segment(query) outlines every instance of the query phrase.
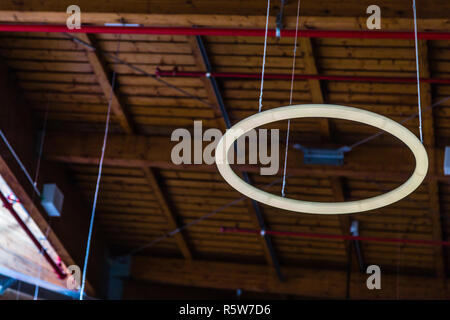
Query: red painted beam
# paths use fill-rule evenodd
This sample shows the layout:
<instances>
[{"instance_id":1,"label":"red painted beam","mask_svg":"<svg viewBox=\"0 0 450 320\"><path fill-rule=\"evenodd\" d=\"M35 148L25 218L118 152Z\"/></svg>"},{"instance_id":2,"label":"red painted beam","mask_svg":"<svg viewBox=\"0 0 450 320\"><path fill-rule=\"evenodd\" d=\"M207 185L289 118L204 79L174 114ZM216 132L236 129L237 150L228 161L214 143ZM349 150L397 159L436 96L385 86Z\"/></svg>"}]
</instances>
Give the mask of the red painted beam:
<instances>
[{"instance_id":1,"label":"red painted beam","mask_svg":"<svg viewBox=\"0 0 450 320\"><path fill-rule=\"evenodd\" d=\"M3 205L11 214L15 218L18 223L38 249L43 255L44 257L52 267L57 274L60 279L63 279L67 277L67 275L61 268L49 255L35 236L23 221L14 209L12 204L8 201L6 197L0 192L0 198L3 203Z\"/></svg>"},{"instance_id":2,"label":"red painted beam","mask_svg":"<svg viewBox=\"0 0 450 320\"><path fill-rule=\"evenodd\" d=\"M83 26L79 29L68 29L66 25L17 24L0 24L0 31L19 32L46 32L59 33L63 32L74 33L99 33L122 34L144 34L167 35L183 35L192 36L196 35L203 36L247 36L262 37L266 34L264 29L223 28L203 27L163 27L107 26L97 26L87 25ZM353 31L345 30L301 30L297 33L299 37L317 38L359 38L382 39L414 39L414 32L408 32L376 31L357 30ZM450 32L418 32L418 38L425 40L450 40ZM281 31L281 37L295 37L295 30L286 30ZM272 37L276 37L276 31L272 29L268 31L268 36Z\"/></svg>"}]
</instances>

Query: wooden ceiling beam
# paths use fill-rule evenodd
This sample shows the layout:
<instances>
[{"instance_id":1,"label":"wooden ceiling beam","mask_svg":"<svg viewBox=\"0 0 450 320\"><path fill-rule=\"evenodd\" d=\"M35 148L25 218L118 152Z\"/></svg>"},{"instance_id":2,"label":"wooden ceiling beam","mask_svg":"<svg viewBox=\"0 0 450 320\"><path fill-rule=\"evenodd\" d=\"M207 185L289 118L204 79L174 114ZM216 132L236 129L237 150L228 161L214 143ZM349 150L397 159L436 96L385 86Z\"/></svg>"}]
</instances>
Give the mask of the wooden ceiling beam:
<instances>
[{"instance_id":1,"label":"wooden ceiling beam","mask_svg":"<svg viewBox=\"0 0 450 320\"><path fill-rule=\"evenodd\" d=\"M432 109L430 112L423 112L423 136L424 144L427 149L429 160L429 174L435 174L437 168L435 149L435 133L434 114ZM439 186L437 181L428 181L428 187L430 206L430 214L433 226L433 240L443 241L441 219L441 213L439 193ZM428 48L427 41L419 41L418 44L420 77L430 77L430 72ZM446 272L445 261L442 247L435 247L436 271L437 275L442 279L446 277ZM431 84L427 83L421 83L420 89L421 93L421 104L423 107L432 105L433 101Z\"/></svg>"},{"instance_id":2,"label":"wooden ceiling beam","mask_svg":"<svg viewBox=\"0 0 450 320\"><path fill-rule=\"evenodd\" d=\"M139 0L124 1L116 0L109 1L104 6L89 0L78 0L77 5L81 7L83 23L91 23L120 22L123 17L126 22L159 25L174 24L206 25L210 23L222 24L221 19L227 18L228 23L236 26L263 27L265 18L265 4L258 1L231 1L223 2L220 7L210 5L208 1L196 0L188 2L182 0L172 1L151 0L143 2ZM342 30L349 29L347 24L351 23L361 29L365 29L367 17L364 10L372 3L366 0L362 1L354 0L343 4L338 1L318 2L308 2L302 3L302 15L301 24L316 30L317 26L309 18L317 20L329 20L328 25L333 25L336 30ZM67 17L66 8L73 3L68 0L59 0L31 1L24 2L10 1L1 1L0 10L6 20L13 22L26 20L30 22L44 21L50 23L65 23ZM410 2L406 0L397 1L381 0L377 4L383 8L383 30L390 30L393 24L400 24L404 20L409 20L404 29L411 30L411 17ZM423 25L421 20L439 20L441 29L446 28L445 21L448 17L446 13L450 11L450 6L446 1L435 0L425 4L418 3L418 10L421 14L420 26L425 29L430 29L428 25ZM296 2L289 2L284 12L284 21L288 28L295 27ZM271 26L275 25L275 10L272 10L271 21ZM243 21L248 21L246 25L242 25Z\"/></svg>"},{"instance_id":3,"label":"wooden ceiling beam","mask_svg":"<svg viewBox=\"0 0 450 320\"><path fill-rule=\"evenodd\" d=\"M346 283L347 279L345 271L314 269L309 269L298 267L282 267L283 272L286 276L286 281L280 282L267 266L247 264L205 261L188 261L177 259L156 258L136 256L132 259L131 272L132 278L158 283L235 290L239 288L247 291L286 294L309 297L340 299L346 299ZM351 275L350 292L350 299L421 299L425 297L429 299L441 299L445 298L442 291L443 283L441 279L412 276L382 274L382 290L369 290L366 285L368 275L355 272Z\"/></svg>"},{"instance_id":4,"label":"wooden ceiling beam","mask_svg":"<svg viewBox=\"0 0 450 320\"><path fill-rule=\"evenodd\" d=\"M200 0L192 0L188 2L184 0L171 0L169 4L164 0L150 0L143 2L139 0L129 0L125 3L119 0L110 0L103 6L88 0L78 0L77 4L87 12L109 12L144 13L149 11L159 13L191 13L211 14L215 13L219 10L216 6L210 5L208 1ZM334 13L340 16L352 16L365 15L361 8L365 9L371 2L367 0L348 0L345 6L338 1L318 2L305 2L302 7L302 12L309 13L319 16ZM24 3L15 1L5 1L1 4L0 8L4 10L31 11L45 11L49 12L60 11L65 11L67 7L71 4L70 0L48 0L44 3L30 0ZM260 15L264 14L266 8L265 3L255 0L240 1L232 0L223 3L220 7L221 14L238 14L247 15L256 14ZM410 3L406 0L398 0L394 2L387 0L379 0L378 5L383 7L386 17L397 17L405 14L404 10ZM419 3L419 7L424 16L445 16L436 6L436 4L442 4L442 11L450 7L441 1L429 0L432 5L427 5ZM284 16L295 16L296 5L295 1L287 1L285 5ZM271 9L275 12L278 3L273 3Z\"/></svg>"},{"instance_id":5,"label":"wooden ceiling beam","mask_svg":"<svg viewBox=\"0 0 450 320\"><path fill-rule=\"evenodd\" d=\"M306 74L319 74L317 61L315 57L313 44L311 38L300 38L300 47L303 53L303 57ZM312 103L322 104L325 103L325 97L319 80L313 79L309 79L307 80L310 90ZM319 131L321 135L321 139L325 142L329 143L333 140L331 119L326 118L318 118L319 127ZM341 177L331 177L331 186L333 190L334 200L338 202L346 201L344 191L343 183ZM351 223L349 215L339 215L338 217L342 235L350 235L350 225ZM351 254L353 268L357 265L358 258L355 250L351 250L350 254ZM344 241L346 251L349 252L350 245L350 241Z\"/></svg>"},{"instance_id":6,"label":"wooden ceiling beam","mask_svg":"<svg viewBox=\"0 0 450 320\"><path fill-rule=\"evenodd\" d=\"M109 73L106 68L106 65L101 57L97 53L96 51L86 47L85 49L88 60L97 78L99 84L104 94L107 101L111 100L111 109L124 132L131 135L134 131L131 117L130 115L120 100L116 89L112 90L112 86ZM95 48L96 45L92 35L84 34L77 34L76 37ZM116 82L116 87L117 89L117 80Z\"/></svg>"},{"instance_id":7,"label":"wooden ceiling beam","mask_svg":"<svg viewBox=\"0 0 450 320\"><path fill-rule=\"evenodd\" d=\"M134 131L131 118L129 114L120 101L118 96L112 88L105 65L101 57L94 51L86 47L86 53L89 61L97 77L99 84L102 89L107 100L112 99L112 103L111 107L123 130L128 134L132 134ZM170 201L167 200L167 197L161 188L154 172L154 169L143 166L142 170L159 204L162 211L167 219L168 227L172 229L177 229L179 226L176 215L170 205ZM174 236L175 241L184 258L187 259L192 259L193 257L192 253L184 234L181 232L176 232ZM78 34L77 37L93 47L96 47L95 42L91 36L87 34ZM112 92L112 98L110 96Z\"/></svg>"},{"instance_id":8,"label":"wooden ceiling beam","mask_svg":"<svg viewBox=\"0 0 450 320\"><path fill-rule=\"evenodd\" d=\"M143 167L142 169L147 180L158 202L160 207L167 219L168 227L172 229L178 229L179 225L177 221L177 217L170 205L170 202L167 198L160 185L153 169L147 167ZM174 238L184 258L189 260L193 258L192 252L184 235L182 231L181 231L174 234Z\"/></svg>"},{"instance_id":9,"label":"wooden ceiling beam","mask_svg":"<svg viewBox=\"0 0 450 320\"><path fill-rule=\"evenodd\" d=\"M316 60L314 54L314 50L312 42L310 38L300 38L300 48L303 53L303 57L305 72L307 74L319 74ZM307 81L310 89L311 99L312 103L322 104L325 102L324 95L322 91L321 84L319 80L315 79L308 79ZM319 130L321 137L324 142L329 142L331 138L331 124L329 118L318 118Z\"/></svg>"},{"instance_id":10,"label":"wooden ceiling beam","mask_svg":"<svg viewBox=\"0 0 450 320\"><path fill-rule=\"evenodd\" d=\"M215 78L202 78L203 81L217 121L218 126L224 133L231 125L228 112L225 105L217 82ZM207 49L201 36L190 37L189 42L198 68L204 72L213 72L207 53ZM270 236L265 234L258 237L258 241L260 242L264 252L264 256L268 264L272 266L277 274L280 280L283 280L278 261ZM266 227L261 206L255 201L251 199L245 199L248 208L248 212L253 225L257 229L262 229ZM250 179L247 174L244 178L250 183Z\"/></svg>"},{"instance_id":11,"label":"wooden ceiling beam","mask_svg":"<svg viewBox=\"0 0 450 320\"><path fill-rule=\"evenodd\" d=\"M346 160L343 166L330 166L300 165L304 154L298 150L292 150L289 157L297 161L288 161L288 173L315 177L320 176L325 177L336 176L372 179L383 179L401 181L409 177L414 167L414 159L408 148L388 147L378 147L360 146L346 155ZM152 167L168 169L189 170L199 170L216 171L216 165L199 164L195 165L189 164L175 165L171 159L171 149L179 142L172 142L169 137L165 137L112 134L108 138L108 146L105 156L105 165L125 167ZM98 152L103 140L103 135L96 133L52 133L47 134L44 154L47 159L60 162L86 164L98 164ZM427 180L438 180L447 181L448 177L443 174L443 164L444 148L434 148L437 165L435 174L429 174ZM237 171L259 172L259 165L239 165L234 167ZM282 165L280 164L279 174L282 172ZM280 150L284 150L284 146L280 145Z\"/></svg>"}]
</instances>

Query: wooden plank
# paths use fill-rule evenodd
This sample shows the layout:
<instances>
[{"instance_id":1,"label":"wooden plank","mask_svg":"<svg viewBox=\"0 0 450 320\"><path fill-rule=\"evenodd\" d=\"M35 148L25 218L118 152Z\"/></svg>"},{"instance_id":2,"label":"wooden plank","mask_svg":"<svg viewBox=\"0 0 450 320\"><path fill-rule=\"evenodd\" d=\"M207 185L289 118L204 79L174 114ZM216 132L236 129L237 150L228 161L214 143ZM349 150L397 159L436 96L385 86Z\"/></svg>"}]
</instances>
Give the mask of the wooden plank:
<instances>
[{"instance_id":1,"label":"wooden plank","mask_svg":"<svg viewBox=\"0 0 450 320\"><path fill-rule=\"evenodd\" d=\"M345 298L346 278L346 273L342 271L320 269L292 268L284 267L283 271L286 275L286 281L280 283L269 267L258 265L204 261L188 261L172 259L140 257L136 256L132 260L131 274L134 278L158 283L182 285L235 290L237 288L257 292L267 292L297 295L307 297L341 299ZM443 283L441 279L411 276L382 274L382 290L368 290L366 286L367 275L359 273L352 273L351 280L350 297L354 299L419 299L440 299L445 298L442 294Z\"/></svg>"},{"instance_id":2,"label":"wooden plank","mask_svg":"<svg viewBox=\"0 0 450 320\"><path fill-rule=\"evenodd\" d=\"M167 218L169 228L174 229L179 228L176 215L171 208L170 203L167 199L167 197L162 190L156 177L154 172L152 168L142 167L145 177L150 185L155 196L156 197L160 207ZM185 238L186 236L181 232L177 232L174 236L176 242L185 259L192 259L192 253Z\"/></svg>"},{"instance_id":3,"label":"wooden plank","mask_svg":"<svg viewBox=\"0 0 450 320\"><path fill-rule=\"evenodd\" d=\"M133 131L133 126L132 121L128 112L124 107L120 101L118 96L115 90L112 90L112 86L104 63L99 55L94 51L88 48L85 48L87 57L94 72L97 77L99 85L100 85L107 100L111 99L111 110L116 116L122 128L126 133L131 134ZM77 37L88 44L94 46L96 46L95 42L91 36L84 34L78 34Z\"/></svg>"},{"instance_id":4,"label":"wooden plank","mask_svg":"<svg viewBox=\"0 0 450 320\"><path fill-rule=\"evenodd\" d=\"M233 1L223 3L220 9L204 1L193 1L188 4L184 1L171 2L144 2L136 0L126 3L116 0L108 2L108 5L100 6L87 0L82 0L78 4L83 10L83 23L101 25L107 22L117 22L124 21L146 25L164 26L168 25L185 26L207 26L212 25L224 27L239 27L262 28L265 24L265 6L258 1L246 1L245 3ZM366 30L365 6L357 1L349 1L343 4L335 1L324 3L306 2L302 8L301 28L318 29L330 29L333 25L335 30ZM1 13L0 20L12 22L41 22L61 24L67 19L66 9L70 2L66 1L48 0L44 4L34 1L25 4L8 1L2 2L0 6ZM382 1L378 3L383 9L383 30L411 30L411 18L404 18L404 10L411 4L407 1L403 0L394 2L390 1ZM418 24L425 30L447 30L445 24L447 17L445 13L450 11L446 2L435 2L420 6L421 17ZM285 10L286 16L284 20L287 29L295 27L295 3L288 3L289 10ZM270 20L270 25L275 26L275 15L271 15ZM330 12L336 15L330 17ZM151 7L152 14L148 14Z\"/></svg>"}]
</instances>

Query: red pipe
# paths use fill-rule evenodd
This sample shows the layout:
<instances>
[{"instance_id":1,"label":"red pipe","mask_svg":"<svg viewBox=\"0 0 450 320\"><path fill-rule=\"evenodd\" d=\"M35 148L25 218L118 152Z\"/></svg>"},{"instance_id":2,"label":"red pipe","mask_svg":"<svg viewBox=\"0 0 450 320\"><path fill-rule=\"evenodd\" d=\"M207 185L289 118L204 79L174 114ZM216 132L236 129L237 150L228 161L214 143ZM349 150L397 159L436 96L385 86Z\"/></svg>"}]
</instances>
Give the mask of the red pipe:
<instances>
[{"instance_id":1,"label":"red pipe","mask_svg":"<svg viewBox=\"0 0 450 320\"><path fill-rule=\"evenodd\" d=\"M265 233L269 235L275 235L292 237L315 238L323 239L346 240L355 240L373 242L395 243L412 244L418 244L436 246L450 246L450 241L422 240L394 238L368 237L361 236L343 235L325 234L305 233L282 231L276 231L266 230ZM247 229L233 228L229 228L223 227L220 229L222 233L237 233L256 234L260 234L261 232L257 230Z\"/></svg>"},{"instance_id":2,"label":"red pipe","mask_svg":"<svg viewBox=\"0 0 450 320\"><path fill-rule=\"evenodd\" d=\"M68 29L66 25L49 25L27 24L0 24L0 31L21 32L44 32L59 33L63 32L76 33L100 33L123 34L143 34L166 35L183 35L192 36L196 35L205 36L247 36L262 37L266 34L264 29L223 28L203 27L161 27L107 26L95 26L87 25L83 26L79 29ZM323 30L299 30L298 37L321 38L360 38L383 39L414 39L414 32L369 31ZM426 40L450 40L450 32L418 32L418 38ZM281 37L295 37L295 30L286 30L281 30ZM276 31L272 29L268 31L268 36L272 37L276 37Z\"/></svg>"},{"instance_id":3,"label":"red pipe","mask_svg":"<svg viewBox=\"0 0 450 320\"><path fill-rule=\"evenodd\" d=\"M363 76L353 76L331 75L303 75L295 75L294 78L298 80L316 79L319 80L342 81L357 81L397 83L416 83L417 81L416 77L385 77ZM161 76L193 77L205 77L228 78L238 78L261 79L261 73L242 73L220 72L215 73L195 72L184 72L175 70L171 71L167 71L157 70L154 75ZM421 78L420 81L428 83L450 84L450 79L436 78ZM264 79L291 79L291 75L287 74L265 74Z\"/></svg>"},{"instance_id":4,"label":"red pipe","mask_svg":"<svg viewBox=\"0 0 450 320\"><path fill-rule=\"evenodd\" d=\"M3 206L9 211L32 241L38 249L44 256L44 257L52 267L57 274L60 279L64 279L68 276L66 274L60 267L49 255L38 240L27 226L22 220L15 210L14 210L13 206L0 191L0 197L3 203Z\"/></svg>"}]
</instances>

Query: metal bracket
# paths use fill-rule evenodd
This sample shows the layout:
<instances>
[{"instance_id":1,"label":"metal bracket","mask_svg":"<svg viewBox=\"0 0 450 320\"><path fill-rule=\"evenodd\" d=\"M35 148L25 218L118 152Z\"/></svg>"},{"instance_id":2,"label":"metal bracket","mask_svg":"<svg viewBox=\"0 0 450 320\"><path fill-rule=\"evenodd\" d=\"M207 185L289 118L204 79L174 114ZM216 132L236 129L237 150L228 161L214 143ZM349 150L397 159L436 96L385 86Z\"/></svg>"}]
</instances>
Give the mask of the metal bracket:
<instances>
[{"instance_id":1,"label":"metal bracket","mask_svg":"<svg viewBox=\"0 0 450 320\"><path fill-rule=\"evenodd\" d=\"M353 236L359 236L359 225L358 221L354 220L355 221L352 221L350 228L350 234Z\"/></svg>"},{"instance_id":2,"label":"metal bracket","mask_svg":"<svg viewBox=\"0 0 450 320\"><path fill-rule=\"evenodd\" d=\"M450 175L450 146L446 146L445 148L444 161L444 175Z\"/></svg>"},{"instance_id":3,"label":"metal bracket","mask_svg":"<svg viewBox=\"0 0 450 320\"><path fill-rule=\"evenodd\" d=\"M294 149L302 150L304 155L303 160L304 164L310 164L331 165L335 165L339 166L344 164L344 153L350 151L349 147L345 146L338 149L331 149L309 148L305 147L299 144L294 144Z\"/></svg>"},{"instance_id":4,"label":"metal bracket","mask_svg":"<svg viewBox=\"0 0 450 320\"><path fill-rule=\"evenodd\" d=\"M276 17L276 38L279 40L281 37L281 30L283 29L284 25L283 20L283 16L284 10L285 0L281 0L280 9L280 10Z\"/></svg>"},{"instance_id":5,"label":"metal bracket","mask_svg":"<svg viewBox=\"0 0 450 320\"><path fill-rule=\"evenodd\" d=\"M126 20L124 18L120 18L120 22L106 23L104 23L105 26L118 27L140 27L141 25L142 24L132 23L126 23Z\"/></svg>"},{"instance_id":6,"label":"metal bracket","mask_svg":"<svg viewBox=\"0 0 450 320\"><path fill-rule=\"evenodd\" d=\"M365 263L362 251L362 249L358 240L353 240L355 245L356 254L358 261L360 272L365 272ZM350 227L350 234L353 236L359 236L359 225L358 221L354 220L353 220Z\"/></svg>"}]
</instances>

